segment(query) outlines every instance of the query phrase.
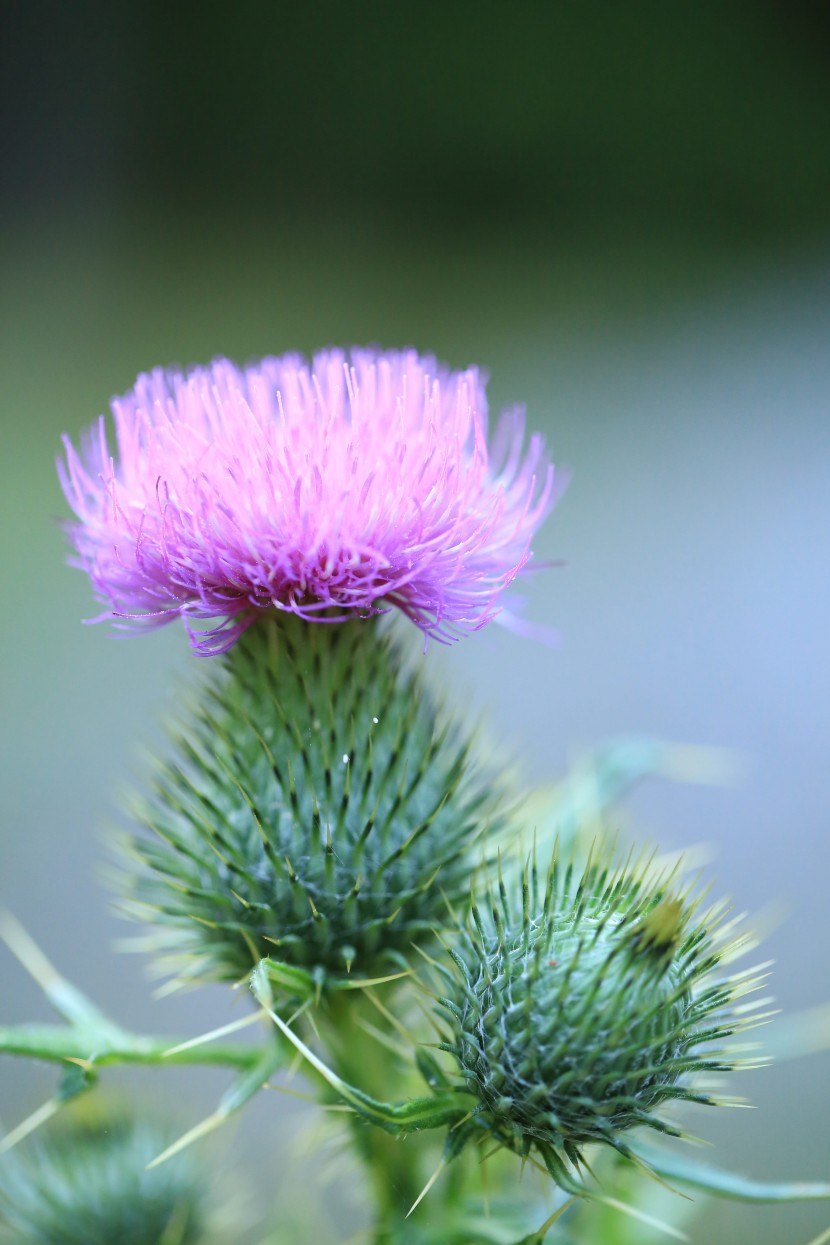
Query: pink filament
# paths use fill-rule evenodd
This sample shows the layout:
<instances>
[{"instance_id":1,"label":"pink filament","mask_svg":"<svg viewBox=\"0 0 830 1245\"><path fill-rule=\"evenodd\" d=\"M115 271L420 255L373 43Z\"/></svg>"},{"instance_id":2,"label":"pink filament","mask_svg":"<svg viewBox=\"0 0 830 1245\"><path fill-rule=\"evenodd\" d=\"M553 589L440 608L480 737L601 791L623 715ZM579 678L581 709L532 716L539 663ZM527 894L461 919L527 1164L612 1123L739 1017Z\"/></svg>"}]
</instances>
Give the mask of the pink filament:
<instances>
[{"instance_id":1,"label":"pink filament","mask_svg":"<svg viewBox=\"0 0 830 1245\"><path fill-rule=\"evenodd\" d=\"M181 615L199 654L228 649L264 608L286 609L311 621L333 622L398 607L429 636L445 641L486 624L500 610L499 597L530 557L531 540L555 500L553 471L538 434L524 447L524 415L519 409L504 413L497 428L495 457L488 452L484 379L475 367L458 374L415 352L330 351L316 355L311 367L300 357L267 358L243 369L223 359L185 373L158 369L139 377L133 390L112 404L118 453L112 458L103 417L86 437L81 453L64 437L66 461L58 464L63 488L77 519L68 526L78 558L111 617L126 626L155 627ZM197 619L219 620L210 630L193 630Z\"/></svg>"}]
</instances>

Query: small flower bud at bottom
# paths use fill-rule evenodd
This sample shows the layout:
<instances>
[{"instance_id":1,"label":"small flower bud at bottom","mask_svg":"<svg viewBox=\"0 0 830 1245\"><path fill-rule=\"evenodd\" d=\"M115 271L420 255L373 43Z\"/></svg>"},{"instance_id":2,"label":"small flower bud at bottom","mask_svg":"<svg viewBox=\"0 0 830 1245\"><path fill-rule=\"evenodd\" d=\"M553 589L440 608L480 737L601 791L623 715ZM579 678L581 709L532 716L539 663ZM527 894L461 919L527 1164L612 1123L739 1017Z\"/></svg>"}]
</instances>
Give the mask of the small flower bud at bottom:
<instances>
[{"instance_id":1,"label":"small flower bud at bottom","mask_svg":"<svg viewBox=\"0 0 830 1245\"><path fill-rule=\"evenodd\" d=\"M148 1172L147 1166L169 1144L169 1136L151 1124L120 1118L56 1126L46 1141L38 1140L22 1159L13 1154L5 1162L0 1192L0 1240L35 1245L154 1245L169 1241L182 1245L197 1245L205 1240L207 1185L196 1174L190 1162L180 1156ZM12 1235L4 1235L4 1225Z\"/></svg>"}]
</instances>

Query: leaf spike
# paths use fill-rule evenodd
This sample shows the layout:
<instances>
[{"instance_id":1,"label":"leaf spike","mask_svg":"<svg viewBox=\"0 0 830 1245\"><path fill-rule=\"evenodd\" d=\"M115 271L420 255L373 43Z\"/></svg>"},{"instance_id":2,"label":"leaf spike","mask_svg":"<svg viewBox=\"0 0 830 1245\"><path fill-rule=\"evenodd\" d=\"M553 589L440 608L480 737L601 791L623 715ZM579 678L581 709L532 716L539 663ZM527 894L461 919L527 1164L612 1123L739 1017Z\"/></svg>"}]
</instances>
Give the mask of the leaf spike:
<instances>
[{"instance_id":1,"label":"leaf spike","mask_svg":"<svg viewBox=\"0 0 830 1245\"><path fill-rule=\"evenodd\" d=\"M521 881L522 901L522 910L521 925L523 938L526 946L530 935L531 922L530 917L530 894L528 870L528 862L526 862L522 873Z\"/></svg>"},{"instance_id":2,"label":"leaf spike","mask_svg":"<svg viewBox=\"0 0 830 1245\"><path fill-rule=\"evenodd\" d=\"M261 958L261 954L254 944L250 935L246 929L240 928L240 933L251 957L251 962L254 967Z\"/></svg>"},{"instance_id":3,"label":"leaf spike","mask_svg":"<svg viewBox=\"0 0 830 1245\"><path fill-rule=\"evenodd\" d=\"M358 1017L355 1022L358 1027L392 1054L402 1063L406 1060L410 1053L409 1047L404 1048L389 1034L383 1031L367 1019Z\"/></svg>"},{"instance_id":4,"label":"leaf spike","mask_svg":"<svg viewBox=\"0 0 830 1245\"><path fill-rule=\"evenodd\" d=\"M374 978L359 978L333 983L331 988L336 991L345 991L364 990L396 981L411 976L412 971L409 967L398 972Z\"/></svg>"},{"instance_id":5,"label":"leaf spike","mask_svg":"<svg viewBox=\"0 0 830 1245\"><path fill-rule=\"evenodd\" d=\"M312 996L309 996L305 1001L298 1006L296 1010L292 1013L287 1022L290 1026L292 1024L306 1012L310 1006L312 1001ZM319 1003L319 997L314 1001Z\"/></svg>"},{"instance_id":6,"label":"leaf spike","mask_svg":"<svg viewBox=\"0 0 830 1245\"><path fill-rule=\"evenodd\" d=\"M410 850L412 846L429 828L441 812L449 797L445 793L430 815L416 825L407 838L395 848L393 852L381 861L375 869L374 877L379 879L395 861L401 858Z\"/></svg>"},{"instance_id":7,"label":"leaf spike","mask_svg":"<svg viewBox=\"0 0 830 1245\"><path fill-rule=\"evenodd\" d=\"M445 966L433 957L429 955L425 949L417 944L412 943L411 948L419 955L434 969L441 971L442 973L446 972ZM419 982L419 985L423 986L424 982Z\"/></svg>"},{"instance_id":8,"label":"leaf spike","mask_svg":"<svg viewBox=\"0 0 830 1245\"><path fill-rule=\"evenodd\" d=\"M146 1170L154 1169L179 1153L191 1144L219 1128L225 1122L226 1116L217 1112L205 1119L182 1135L178 1140L168 1147L147 1165Z\"/></svg>"},{"instance_id":9,"label":"leaf spike","mask_svg":"<svg viewBox=\"0 0 830 1245\"><path fill-rule=\"evenodd\" d=\"M312 811L312 819L311 823L312 833L312 841L315 845L320 843L321 821L321 816L317 799L316 791L313 785L311 785Z\"/></svg>"},{"instance_id":10,"label":"leaf spike","mask_svg":"<svg viewBox=\"0 0 830 1245\"><path fill-rule=\"evenodd\" d=\"M375 827L378 812L383 792L379 791L374 806L370 815L357 839L356 846L359 848L363 846Z\"/></svg>"},{"instance_id":11,"label":"leaf spike","mask_svg":"<svg viewBox=\"0 0 830 1245\"><path fill-rule=\"evenodd\" d=\"M24 928L8 910L0 910L0 937L18 961L40 987L55 1010L71 1023L85 1025L92 1024L100 1030L105 1029L112 1031L115 1027L107 1017L74 986L59 973Z\"/></svg>"},{"instance_id":12,"label":"leaf spike","mask_svg":"<svg viewBox=\"0 0 830 1245\"><path fill-rule=\"evenodd\" d=\"M262 1019L262 1013L258 1011L237 1020L178 1044L162 1052L162 1058L166 1058L196 1047L213 1041L219 1038L248 1027Z\"/></svg>"},{"instance_id":13,"label":"leaf spike","mask_svg":"<svg viewBox=\"0 0 830 1245\"><path fill-rule=\"evenodd\" d=\"M601 1203L628 1216L636 1221L662 1232L666 1235L680 1241L690 1241L688 1235L673 1225L659 1218L639 1209L624 1201L605 1195L597 1195L597 1200Z\"/></svg>"},{"instance_id":14,"label":"leaf spike","mask_svg":"<svg viewBox=\"0 0 830 1245\"><path fill-rule=\"evenodd\" d=\"M555 842L551 855L546 876L544 897L542 903L542 911L546 917L550 915L557 898L559 874L558 842ZM534 863L534 882L535 880L535 861Z\"/></svg>"},{"instance_id":15,"label":"leaf spike","mask_svg":"<svg viewBox=\"0 0 830 1245\"><path fill-rule=\"evenodd\" d=\"M410 1050L415 1043L415 1040L402 1023L382 1002L371 988L367 988L363 991L366 997L407 1045Z\"/></svg>"},{"instance_id":16,"label":"leaf spike","mask_svg":"<svg viewBox=\"0 0 830 1245\"><path fill-rule=\"evenodd\" d=\"M511 922L511 913L503 874L501 850L497 849L497 875L499 898L505 922L509 925Z\"/></svg>"},{"instance_id":17,"label":"leaf spike","mask_svg":"<svg viewBox=\"0 0 830 1245\"><path fill-rule=\"evenodd\" d=\"M446 1165L446 1160L442 1158L435 1170L414 1202L404 1218L408 1219L423 1199L431 1189L443 1171Z\"/></svg>"},{"instance_id":18,"label":"leaf spike","mask_svg":"<svg viewBox=\"0 0 830 1245\"><path fill-rule=\"evenodd\" d=\"M0 1139L0 1154L7 1153L21 1141L54 1116L60 1110L61 1102L58 1098L52 1098L39 1107L8 1133Z\"/></svg>"}]
</instances>

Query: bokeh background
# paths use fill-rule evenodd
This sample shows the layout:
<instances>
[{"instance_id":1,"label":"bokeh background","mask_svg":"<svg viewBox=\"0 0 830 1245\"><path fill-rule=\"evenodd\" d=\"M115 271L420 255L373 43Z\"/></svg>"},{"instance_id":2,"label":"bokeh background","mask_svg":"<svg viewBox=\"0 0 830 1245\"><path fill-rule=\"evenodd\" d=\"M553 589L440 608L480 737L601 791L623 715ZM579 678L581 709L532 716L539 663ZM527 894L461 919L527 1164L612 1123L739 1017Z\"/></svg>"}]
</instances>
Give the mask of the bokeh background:
<instances>
[{"instance_id":1,"label":"bokeh background","mask_svg":"<svg viewBox=\"0 0 830 1245\"><path fill-rule=\"evenodd\" d=\"M457 367L476 361L490 370L492 408L521 401L574 480L539 541L538 557L567 563L527 578L528 614L562 633L557 648L522 640L496 627L425 659L533 782L551 782L591 745L627 731L730 749L739 780L724 786L645 785L620 809L619 824L670 847L707 843L718 887L743 907L775 914L765 950L776 962L774 993L787 1015L828 1001L828 772L830 589L830 8L808 4L366 4L51 3L9 5L0 50L4 115L0 260L2 656L2 857L0 896L74 980L128 1024L162 1032L212 1027L228 1005L215 991L153 1003L140 961L110 952L123 931L96 876L121 789L140 769L190 657L178 628L133 641L79 623L95 611L85 579L64 565L63 502L52 465L64 430L76 435L147 367L368 342L430 350ZM830 1057L817 1055L748 1076L737 1086L759 1110L714 1113L694 1121L724 1164L764 1177L828 1177ZM308 1116L267 1095L218 1149L261 1193L291 1196L291 1155ZM806 1241L830 1219L826 1209L740 1210L716 1204L692 1231L698 1245L745 1235L761 1245ZM177 1102L185 1124L207 1113L225 1081L221 1074L135 1074L127 1080L146 1097ZM14 1123L52 1091L53 1072L0 1061L0 1119ZM43 1000L8 954L0 954L2 1020L49 1018Z\"/></svg>"}]
</instances>

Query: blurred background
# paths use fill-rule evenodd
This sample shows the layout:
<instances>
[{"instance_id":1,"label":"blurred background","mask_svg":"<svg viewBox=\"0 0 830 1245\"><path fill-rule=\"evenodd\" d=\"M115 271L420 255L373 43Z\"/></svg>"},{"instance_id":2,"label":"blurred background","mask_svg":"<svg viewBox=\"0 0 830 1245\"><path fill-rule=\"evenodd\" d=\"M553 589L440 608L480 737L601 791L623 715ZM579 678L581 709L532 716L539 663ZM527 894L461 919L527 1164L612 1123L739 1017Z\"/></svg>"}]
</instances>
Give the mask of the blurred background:
<instances>
[{"instance_id":1,"label":"blurred background","mask_svg":"<svg viewBox=\"0 0 830 1245\"><path fill-rule=\"evenodd\" d=\"M533 782L551 782L590 746L626 731L731 749L741 780L725 786L644 785L620 809L619 826L669 847L707 843L716 893L732 893L737 907L776 913L764 952L775 959L774 994L787 1015L828 1001L828 742L830 590L830 8L821 5L447 4L120 3L30 3L8 6L0 48L3 113L0 226L2 583L2 858L0 895L68 975L127 1024L163 1033L213 1027L227 1007L221 991L153 1002L141 962L111 953L113 939L129 931L111 915L97 875L121 791L139 772L190 657L179 627L139 639L114 639L105 627L80 626L96 611L85 578L64 566L63 503L53 467L62 431L75 436L147 367L356 343L419 347L460 368L474 361L489 369L491 408L520 401L573 482L537 543L538 558L566 563L526 578L527 614L562 633L557 648L520 639L496 627L425 659ZM758 1111L698 1113L693 1125L716 1144L712 1159L763 1178L828 1178L830 1058L815 1056L745 1076L735 1087ZM309 1115L267 1094L216 1148L265 1193L291 1196L290 1152ZM827 1207L757 1210L715 1205L691 1232L699 1245L747 1234L759 1245L805 1242L828 1223ZM227 1079L219 1072L129 1076L145 1098L176 1099L185 1125L208 1113ZM53 1091L53 1072L2 1059L0 1118L14 1124ZM5 952L0 953L2 1022L50 1018L39 993Z\"/></svg>"}]
</instances>

